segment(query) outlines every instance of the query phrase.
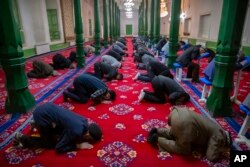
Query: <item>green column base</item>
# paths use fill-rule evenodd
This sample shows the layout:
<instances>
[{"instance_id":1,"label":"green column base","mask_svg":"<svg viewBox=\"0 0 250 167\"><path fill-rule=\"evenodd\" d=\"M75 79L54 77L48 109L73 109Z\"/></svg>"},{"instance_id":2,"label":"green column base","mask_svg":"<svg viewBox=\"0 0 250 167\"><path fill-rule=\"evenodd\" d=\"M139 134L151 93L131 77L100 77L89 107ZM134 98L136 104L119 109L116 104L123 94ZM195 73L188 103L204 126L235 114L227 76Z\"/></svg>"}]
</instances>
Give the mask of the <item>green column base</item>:
<instances>
[{"instance_id":1,"label":"green column base","mask_svg":"<svg viewBox=\"0 0 250 167\"><path fill-rule=\"evenodd\" d=\"M166 65L170 68L173 68L173 63L176 61L177 55L172 55L168 57L168 60Z\"/></svg>"},{"instance_id":2,"label":"green column base","mask_svg":"<svg viewBox=\"0 0 250 167\"><path fill-rule=\"evenodd\" d=\"M177 56L178 44L178 37L174 37L176 38L170 39L169 46L169 54L168 58L167 65L169 68L173 68L173 64L176 60Z\"/></svg>"},{"instance_id":3,"label":"green column base","mask_svg":"<svg viewBox=\"0 0 250 167\"><path fill-rule=\"evenodd\" d=\"M206 106L209 111L213 117L229 117L231 116L233 111L231 106L230 93L230 89L222 88L213 87L212 89L212 93L211 94L208 98L206 104Z\"/></svg>"},{"instance_id":4,"label":"green column base","mask_svg":"<svg viewBox=\"0 0 250 167\"><path fill-rule=\"evenodd\" d=\"M100 44L96 44L95 47L95 55L99 55L100 53Z\"/></svg>"},{"instance_id":5,"label":"green column base","mask_svg":"<svg viewBox=\"0 0 250 167\"><path fill-rule=\"evenodd\" d=\"M107 48L108 48L108 41L105 41L104 43L104 47Z\"/></svg>"},{"instance_id":6,"label":"green column base","mask_svg":"<svg viewBox=\"0 0 250 167\"><path fill-rule=\"evenodd\" d=\"M76 55L77 63L77 68L83 68L85 65L84 48L83 50L82 44L81 46L77 46L76 50L77 52L77 57Z\"/></svg>"},{"instance_id":7,"label":"green column base","mask_svg":"<svg viewBox=\"0 0 250 167\"><path fill-rule=\"evenodd\" d=\"M212 91L210 95L207 100L206 104L208 109L212 114L213 117L222 117L231 116L232 112L231 102L230 97L230 93L233 87L233 79L234 69L236 58L235 56L223 56L219 54L217 54L215 58L215 75L214 75Z\"/></svg>"},{"instance_id":8,"label":"green column base","mask_svg":"<svg viewBox=\"0 0 250 167\"><path fill-rule=\"evenodd\" d=\"M30 111L35 105L35 100L34 98L29 91L28 88L25 88L25 89L13 91L8 91L8 97L6 98L5 109L8 114L17 113L26 113Z\"/></svg>"}]
</instances>

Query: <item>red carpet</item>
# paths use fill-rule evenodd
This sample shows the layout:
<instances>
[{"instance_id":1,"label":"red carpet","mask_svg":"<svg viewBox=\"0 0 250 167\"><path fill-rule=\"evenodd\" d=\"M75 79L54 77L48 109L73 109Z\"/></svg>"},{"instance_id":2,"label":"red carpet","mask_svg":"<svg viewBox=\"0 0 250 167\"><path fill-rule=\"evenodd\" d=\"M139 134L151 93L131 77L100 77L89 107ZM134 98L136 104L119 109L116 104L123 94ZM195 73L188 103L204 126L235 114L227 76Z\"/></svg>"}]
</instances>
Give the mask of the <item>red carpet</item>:
<instances>
[{"instance_id":1,"label":"red carpet","mask_svg":"<svg viewBox=\"0 0 250 167\"><path fill-rule=\"evenodd\" d=\"M152 89L150 83L135 82L131 79L137 72L131 56L133 52L131 38L128 38L128 49L129 57L126 57L121 71L124 75L124 80L120 81L113 81L108 83L111 89L115 90L117 94L117 98L114 102L110 103L103 102L102 104L92 107L90 102L86 104L80 104L73 102L63 102L62 92L66 87L71 85L73 78L72 78L50 96L42 101L53 101L55 103L87 117L89 120L97 123L102 127L104 135L102 141L94 146L92 150L79 150L61 155L56 154L54 150L38 150L18 149L11 147L11 143L6 143L0 151L0 157L1 167L10 166L70 166L130 166L136 167L143 166L179 166L183 167L188 166L192 167L209 166L229 166L228 162L225 157L218 163L214 164L209 162L202 156L198 153L188 156L182 156L166 153L159 154L156 148L151 147L146 141L148 131L153 127L166 127L166 116L169 114L171 105L167 104L162 105L143 102L138 104L137 97L142 88ZM10 129L14 128L25 133L29 133L29 127L26 122L31 118L28 115L17 120L19 122L18 127L11 126ZM200 112L192 102L185 104L196 112ZM6 138L8 131L1 133L0 138ZM91 63L88 71L93 71L93 67ZM184 85L189 92L193 94L191 89Z\"/></svg>"}]
</instances>

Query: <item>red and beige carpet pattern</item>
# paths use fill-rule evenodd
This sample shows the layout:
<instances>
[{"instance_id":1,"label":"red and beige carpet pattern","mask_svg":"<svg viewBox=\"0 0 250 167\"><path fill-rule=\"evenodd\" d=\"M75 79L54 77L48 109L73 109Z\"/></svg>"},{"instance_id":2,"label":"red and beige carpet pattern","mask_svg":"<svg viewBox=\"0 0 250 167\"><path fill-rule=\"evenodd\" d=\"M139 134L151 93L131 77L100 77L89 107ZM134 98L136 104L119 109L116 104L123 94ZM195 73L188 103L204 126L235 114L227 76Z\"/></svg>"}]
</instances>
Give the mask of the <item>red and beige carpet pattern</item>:
<instances>
[{"instance_id":1,"label":"red and beige carpet pattern","mask_svg":"<svg viewBox=\"0 0 250 167\"><path fill-rule=\"evenodd\" d=\"M13 124L1 133L0 137L0 141L4 143L0 149L0 158L1 166L21 166L25 167L30 166L38 167L57 166L82 166L86 167L109 166L115 167L130 166L136 167L141 166L188 166L192 167L209 166L229 166L228 154L224 155L219 163L210 163L202 154L195 152L189 156L182 156L163 152L159 153L157 149L150 146L146 141L147 134L152 127L167 127L166 121L171 108L170 104L154 104L142 101L140 104L137 99L141 89L152 89L150 83L136 82L132 80L133 76L138 72L132 58L133 47L132 44L132 38L127 38L127 44L129 56L125 58L122 69L118 69L125 75L123 81L112 81L107 83L110 88L116 91L117 95L117 99L112 102L103 102L96 106L91 106L91 101L86 104L81 104L71 101L64 103L62 93L65 88L72 85L74 77L85 71L93 71L93 64L98 58L90 62L84 70L77 71L73 76L61 85L57 84L58 88L47 97L41 100L40 104L49 101L51 101L74 112L78 113L88 118L90 122L95 122L101 126L104 134L102 141L94 145L94 148L89 150L77 150L60 155L56 154L54 150L30 149L12 148L11 141L14 132L19 131L26 133L30 133L28 123L31 118L31 113L22 116ZM181 84L189 93L194 98L185 105L198 113L207 112L197 102L198 96L188 85L183 82ZM37 88L30 91L34 94L42 91L43 87L39 87L39 83L48 86L62 76L58 76L58 78L51 78L34 81L38 86L32 86ZM229 124L221 119L220 125L233 133L233 138L237 134ZM196 88L200 90L202 87L199 83ZM61 72L63 74L71 70L66 70ZM53 90L53 86L47 88Z\"/></svg>"}]
</instances>

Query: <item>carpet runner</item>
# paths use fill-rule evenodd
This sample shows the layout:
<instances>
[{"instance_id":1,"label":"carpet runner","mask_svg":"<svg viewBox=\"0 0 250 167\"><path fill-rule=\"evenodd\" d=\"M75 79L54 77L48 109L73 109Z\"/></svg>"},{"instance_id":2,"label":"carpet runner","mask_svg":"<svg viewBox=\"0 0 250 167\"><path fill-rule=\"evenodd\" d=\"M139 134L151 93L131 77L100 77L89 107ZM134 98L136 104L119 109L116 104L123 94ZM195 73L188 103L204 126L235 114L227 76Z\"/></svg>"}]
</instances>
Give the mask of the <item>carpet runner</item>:
<instances>
[{"instance_id":1,"label":"carpet runner","mask_svg":"<svg viewBox=\"0 0 250 167\"><path fill-rule=\"evenodd\" d=\"M47 97L41 100L42 103L49 101L82 115L88 118L89 122L95 122L102 127L104 135L102 141L94 145L94 148L90 150L77 150L60 155L56 154L54 150L32 149L24 149L12 147L11 140L15 131L20 131L24 133L29 134L30 127L28 123L32 117L30 113L21 117L7 130L0 134L0 139L2 146L0 152L0 158L1 166L21 166L25 167L30 166L38 167L47 166L84 166L88 167L93 166L130 166L134 167L143 166L180 166L184 167L216 166L229 166L228 155L226 153L218 163L209 162L204 156L196 152L189 156L182 156L163 152L159 153L157 149L150 146L146 141L149 130L153 127L167 127L167 117L170 111L171 105L167 103L165 104L154 104L143 101L139 103L137 98L141 89L147 89L152 90L151 84L132 80L135 74L139 71L133 62L132 53L133 53L132 38L127 38L128 55L123 63L123 68L118 70L124 74L124 78L121 82L115 80L107 83L110 88L116 91L117 95L117 99L112 102L103 102L96 106L91 106L91 102L84 104L80 104L72 101L64 102L62 94L63 90L71 86L74 78L84 72L93 72L93 63L99 60L99 57L89 63L87 67L82 71L78 71L62 85L57 84L58 88ZM186 82L180 82L181 86L183 86L192 97L191 101L186 104L190 109L202 114L206 115L207 111L197 102L198 96ZM232 132L234 138L237 134L233 129L224 119L217 120L223 128ZM197 88L200 93L202 87L201 84L196 84ZM42 88L37 88L33 93L39 92ZM40 83L46 85L46 80ZM54 89L52 85L49 89Z\"/></svg>"}]
</instances>

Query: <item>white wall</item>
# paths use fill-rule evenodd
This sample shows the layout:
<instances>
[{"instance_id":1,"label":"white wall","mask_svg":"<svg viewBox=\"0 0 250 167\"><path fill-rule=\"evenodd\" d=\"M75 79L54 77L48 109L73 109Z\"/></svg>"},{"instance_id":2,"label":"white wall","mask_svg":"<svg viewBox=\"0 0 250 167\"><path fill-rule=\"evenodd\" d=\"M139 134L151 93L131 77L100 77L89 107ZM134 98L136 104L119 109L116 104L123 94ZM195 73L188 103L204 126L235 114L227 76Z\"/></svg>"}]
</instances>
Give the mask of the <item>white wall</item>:
<instances>
[{"instance_id":1,"label":"white wall","mask_svg":"<svg viewBox=\"0 0 250 167\"><path fill-rule=\"evenodd\" d=\"M88 42L88 38L92 38L94 34L94 9L93 4L94 6L94 1L92 0L82 0L82 11L81 9L82 13L83 27L83 34L86 42L87 40ZM92 25L92 35L90 35L89 30L89 19L91 19Z\"/></svg>"},{"instance_id":2,"label":"white wall","mask_svg":"<svg viewBox=\"0 0 250 167\"><path fill-rule=\"evenodd\" d=\"M18 0L18 5L20 13L20 16L24 31L25 40L26 42L24 48L33 48L35 45L43 43L50 43L49 31L47 15L46 8L45 0L34 1L32 0Z\"/></svg>"},{"instance_id":3,"label":"white wall","mask_svg":"<svg viewBox=\"0 0 250 167\"><path fill-rule=\"evenodd\" d=\"M58 22L60 34L60 40L56 41L51 42L53 43L60 43L64 42L64 36L63 29L62 20L60 0L46 0L46 8L49 9L57 9Z\"/></svg>"},{"instance_id":4,"label":"white wall","mask_svg":"<svg viewBox=\"0 0 250 167\"><path fill-rule=\"evenodd\" d=\"M56 0L46 0L46 5L47 9L57 9L57 4Z\"/></svg>"},{"instance_id":5,"label":"white wall","mask_svg":"<svg viewBox=\"0 0 250 167\"><path fill-rule=\"evenodd\" d=\"M247 14L245 20L244 31L242 37L242 45L245 45L250 46L250 30L249 32L250 28L250 0L249 2Z\"/></svg>"},{"instance_id":6,"label":"white wall","mask_svg":"<svg viewBox=\"0 0 250 167\"><path fill-rule=\"evenodd\" d=\"M180 26L179 33L180 37L185 37L190 38L201 39L199 36L199 30L200 16L206 14L211 14L211 24L209 30L209 34L208 38L203 38L203 40L216 41L217 41L218 37L219 30L221 17L222 8L223 4L223 0L182 0L182 4L181 7L183 7L183 11L187 13L187 18L191 18L191 31L189 36L185 36L183 35L184 25L184 21L180 20ZM244 30L242 37L242 44L245 46L249 46L250 44L250 0L249 2L247 14L245 21ZM163 34L169 36L169 18L171 15L171 0L168 1L170 2L167 3L169 14L167 17L161 18L161 34Z\"/></svg>"},{"instance_id":7,"label":"white wall","mask_svg":"<svg viewBox=\"0 0 250 167\"><path fill-rule=\"evenodd\" d=\"M28 2L27 4L27 0L19 0L17 1L20 14L20 19L22 23L23 29L24 31L25 43L23 47L26 48L33 48L35 43L33 34L34 34L32 23L30 12L31 8L29 4Z\"/></svg>"},{"instance_id":8,"label":"white wall","mask_svg":"<svg viewBox=\"0 0 250 167\"><path fill-rule=\"evenodd\" d=\"M209 29L209 33L208 38L205 38L205 40L216 41L218 36L220 20L221 20L221 13L223 0L208 0L204 1L198 0L184 0L182 6L184 7L183 10L187 14L187 18L191 18L191 31L189 36L187 37L194 38L200 38L199 36L200 15L210 14L211 24ZM180 26L180 35L183 36L184 23L185 22L181 21Z\"/></svg>"},{"instance_id":9,"label":"white wall","mask_svg":"<svg viewBox=\"0 0 250 167\"><path fill-rule=\"evenodd\" d=\"M118 23L117 22L117 26L120 25L121 36L125 36L126 34L126 25L128 24L132 24L133 32L133 36L137 36L138 34L138 10L134 10L133 13L133 18L127 18L125 14L125 11L121 10L120 17L120 22L121 20L120 24Z\"/></svg>"}]
</instances>

